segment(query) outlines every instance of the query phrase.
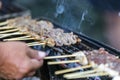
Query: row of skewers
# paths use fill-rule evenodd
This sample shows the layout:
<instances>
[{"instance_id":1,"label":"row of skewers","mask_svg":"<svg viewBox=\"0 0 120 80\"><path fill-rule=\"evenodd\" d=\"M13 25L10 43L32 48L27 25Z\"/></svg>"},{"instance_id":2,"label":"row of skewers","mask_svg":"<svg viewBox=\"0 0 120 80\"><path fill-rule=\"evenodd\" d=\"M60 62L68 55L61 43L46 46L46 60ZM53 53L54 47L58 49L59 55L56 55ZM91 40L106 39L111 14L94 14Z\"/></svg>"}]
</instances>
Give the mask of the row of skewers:
<instances>
[{"instance_id":1,"label":"row of skewers","mask_svg":"<svg viewBox=\"0 0 120 80\"><path fill-rule=\"evenodd\" d=\"M43 20L38 21L33 19L30 17L17 17L19 18L10 19L4 22L1 22L0 25L1 26L0 29L0 38L5 38L10 36L21 35L26 35L24 36L15 38L3 39L3 41L7 41L22 40L37 40L38 42L42 42L42 44L44 43L49 46L56 46L54 45L58 46L69 45L74 44L81 41L78 37L78 36L73 34L72 32L68 33L65 33L62 29L58 28L55 28L53 24L51 22Z\"/></svg>"},{"instance_id":2,"label":"row of skewers","mask_svg":"<svg viewBox=\"0 0 120 80\"><path fill-rule=\"evenodd\" d=\"M72 68L66 69L55 71L55 75L63 75L64 78L69 79L75 79L86 78L90 77L103 76L107 76L112 77L112 80L120 80L120 60L118 56L115 56L111 54L104 50L104 48L100 48L99 50L85 51L80 51L76 52L71 55L67 55L55 56L49 56L44 58L47 59L54 59L69 58L73 57L74 59L75 60L59 61L60 62L56 61L58 62L54 61L50 61L49 60L48 65L57 65L64 64L75 63L79 63L80 65L80 66ZM80 70L85 70L85 71L80 72ZM89 69L87 70L85 69ZM90 69L91 68L93 69ZM76 71L78 72L75 72Z\"/></svg>"},{"instance_id":3,"label":"row of skewers","mask_svg":"<svg viewBox=\"0 0 120 80\"><path fill-rule=\"evenodd\" d=\"M69 45L74 44L81 41L78 37L71 32L72 33L65 33L62 29L58 28L55 28L51 22L47 21L40 21L34 20L29 17L17 17L19 18L10 19L4 22L1 22L0 25L0 39L3 39L3 41L11 41L28 40L35 40L35 42L29 43L27 44L30 46L40 45L57 46ZM55 74L57 75L64 74L63 77L69 79L73 79L90 77L97 76L108 76L113 77L113 80L120 80L120 74L119 76L120 70L119 66L120 64L120 59L117 57L113 55L108 53L108 52L103 49L98 49L100 50L86 51L82 51L76 52L71 55L52 56L46 57L44 58L47 59L54 59L70 57L76 58L73 60L56 62L48 62L48 65L57 65L62 64L77 63L81 64L81 66L73 68L62 70L56 71ZM92 70L82 71L84 72L77 72L73 73L71 72L76 71L83 69L89 69L87 68L92 68ZM18 37L12 37L17 35L22 35ZM6 38L9 37L11 38ZM71 73L69 73L70 71Z\"/></svg>"}]
</instances>

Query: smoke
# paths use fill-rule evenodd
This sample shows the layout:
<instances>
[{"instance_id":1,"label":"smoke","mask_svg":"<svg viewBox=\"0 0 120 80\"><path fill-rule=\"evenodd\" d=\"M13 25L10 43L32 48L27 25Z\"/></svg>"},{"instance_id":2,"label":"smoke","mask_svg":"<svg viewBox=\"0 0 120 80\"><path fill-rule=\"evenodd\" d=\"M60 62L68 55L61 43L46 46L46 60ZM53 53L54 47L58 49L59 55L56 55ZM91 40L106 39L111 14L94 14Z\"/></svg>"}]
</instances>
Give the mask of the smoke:
<instances>
[{"instance_id":1,"label":"smoke","mask_svg":"<svg viewBox=\"0 0 120 80\"><path fill-rule=\"evenodd\" d=\"M92 19L91 10L92 6L91 8L90 2L87 1L89 0L52 0L53 2L56 6L55 5L54 17L55 21L56 21L66 28L67 28L73 31L78 32L83 32L83 28L87 27L86 26L86 23L88 27L94 24L94 20Z\"/></svg>"},{"instance_id":2,"label":"smoke","mask_svg":"<svg viewBox=\"0 0 120 80\"><path fill-rule=\"evenodd\" d=\"M61 13L62 15L65 9L65 5L64 7L65 0L59 0L57 1L56 10L55 17L58 17Z\"/></svg>"},{"instance_id":3,"label":"smoke","mask_svg":"<svg viewBox=\"0 0 120 80\"><path fill-rule=\"evenodd\" d=\"M84 11L83 11L80 22L78 26L78 27L81 31L81 25L84 20L85 20L85 16L87 15L88 11L86 10Z\"/></svg>"}]
</instances>

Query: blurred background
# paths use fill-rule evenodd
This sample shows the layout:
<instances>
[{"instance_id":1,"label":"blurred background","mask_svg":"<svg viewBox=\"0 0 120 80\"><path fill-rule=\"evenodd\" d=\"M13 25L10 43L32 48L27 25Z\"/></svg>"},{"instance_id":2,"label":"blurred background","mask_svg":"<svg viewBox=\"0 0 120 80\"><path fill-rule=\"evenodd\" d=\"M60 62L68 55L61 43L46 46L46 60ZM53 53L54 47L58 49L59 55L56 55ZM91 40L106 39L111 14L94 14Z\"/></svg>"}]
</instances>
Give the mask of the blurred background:
<instances>
[{"instance_id":1,"label":"blurred background","mask_svg":"<svg viewBox=\"0 0 120 80\"><path fill-rule=\"evenodd\" d=\"M30 10L32 14L32 17L35 18L44 17L49 18L60 24L62 26L76 32L85 34L86 35L101 42L111 45L111 46L117 48L115 49L120 49L120 12L120 1L118 0L4 0L2 1L7 1L11 2L12 1L15 3L17 3L24 6Z\"/></svg>"}]
</instances>

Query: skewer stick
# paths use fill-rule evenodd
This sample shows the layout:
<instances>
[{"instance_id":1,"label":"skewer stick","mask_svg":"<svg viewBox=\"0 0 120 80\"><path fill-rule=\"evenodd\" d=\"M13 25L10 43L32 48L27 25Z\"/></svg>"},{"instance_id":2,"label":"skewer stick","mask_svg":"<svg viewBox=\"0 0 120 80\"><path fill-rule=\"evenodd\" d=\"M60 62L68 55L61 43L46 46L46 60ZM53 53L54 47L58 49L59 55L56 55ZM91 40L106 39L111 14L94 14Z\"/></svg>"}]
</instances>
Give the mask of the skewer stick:
<instances>
[{"instance_id":1,"label":"skewer stick","mask_svg":"<svg viewBox=\"0 0 120 80\"><path fill-rule=\"evenodd\" d=\"M97 69L93 69L95 70L90 70L81 72L77 72L73 73L65 74L64 77L70 77L73 76L71 77L77 76L89 74L90 74L100 71Z\"/></svg>"},{"instance_id":2,"label":"skewer stick","mask_svg":"<svg viewBox=\"0 0 120 80\"><path fill-rule=\"evenodd\" d=\"M6 25L10 22L7 21L3 21L5 22L0 22L0 26Z\"/></svg>"},{"instance_id":3,"label":"skewer stick","mask_svg":"<svg viewBox=\"0 0 120 80\"><path fill-rule=\"evenodd\" d=\"M3 27L1 27L0 30L5 30L6 29L10 31L14 30L12 31L16 30L15 29L23 34L27 34L30 35L29 32L25 31L23 32L21 28L17 27L7 26Z\"/></svg>"},{"instance_id":4,"label":"skewer stick","mask_svg":"<svg viewBox=\"0 0 120 80\"><path fill-rule=\"evenodd\" d=\"M66 74L64 74L64 77L76 76L88 74L97 72L101 70L102 69L96 68L95 69L82 72L78 72ZM97 66L96 65L96 67L97 67Z\"/></svg>"},{"instance_id":5,"label":"skewer stick","mask_svg":"<svg viewBox=\"0 0 120 80\"><path fill-rule=\"evenodd\" d=\"M0 36L5 35L20 35L18 34L22 35L20 34L26 34L24 33L19 32L16 32L12 33L0 34Z\"/></svg>"},{"instance_id":6,"label":"skewer stick","mask_svg":"<svg viewBox=\"0 0 120 80\"><path fill-rule=\"evenodd\" d=\"M16 35L27 35L25 33L15 32L16 33L6 34L0 34L0 38L3 38Z\"/></svg>"},{"instance_id":7,"label":"skewer stick","mask_svg":"<svg viewBox=\"0 0 120 80\"><path fill-rule=\"evenodd\" d=\"M8 33L4 34L0 34L0 38L9 37L9 36L20 35L26 35L32 37L28 32L21 32L21 31L18 27L16 30L20 31L18 32L7 34ZM29 39L33 40L32 39L38 40L39 39L33 38L28 38L30 39L26 38L22 38L20 39L14 38L16 39L4 39L4 41L19 40L31 40ZM34 44L35 45L41 45L39 44ZM29 45L33 46L33 44L32 44ZM7 28L7 27L6 26L6 28ZM40 39L39 40L40 42Z\"/></svg>"},{"instance_id":8,"label":"skewer stick","mask_svg":"<svg viewBox=\"0 0 120 80\"><path fill-rule=\"evenodd\" d=\"M20 27L15 27L17 30L18 28L18 30L21 34L25 34L35 38L36 40L40 40L39 36L40 38L40 36L33 32L34 33L29 32L26 27L26 29L24 29ZM10 27L11 27L11 26L10 25ZM34 34L34 35L33 36L33 34Z\"/></svg>"},{"instance_id":9,"label":"skewer stick","mask_svg":"<svg viewBox=\"0 0 120 80\"><path fill-rule=\"evenodd\" d=\"M8 38L10 39L14 39L19 38L17 39L22 38L31 38L31 36L27 35L23 36L14 38Z\"/></svg>"},{"instance_id":10,"label":"skewer stick","mask_svg":"<svg viewBox=\"0 0 120 80\"><path fill-rule=\"evenodd\" d=\"M75 60L64 61L56 62L48 62L49 65L61 64L68 63L73 63L78 62L83 65L87 65L88 63L88 61L86 55L81 51L77 52L76 52L71 55L74 55L75 56ZM66 57L68 56L64 56L62 57ZM60 56L59 55L59 57L60 57Z\"/></svg>"},{"instance_id":11,"label":"skewer stick","mask_svg":"<svg viewBox=\"0 0 120 80\"><path fill-rule=\"evenodd\" d=\"M41 45L45 45L47 43L41 43L37 42L33 42L31 43L27 43L29 47L30 46L34 46Z\"/></svg>"},{"instance_id":12,"label":"skewer stick","mask_svg":"<svg viewBox=\"0 0 120 80\"><path fill-rule=\"evenodd\" d=\"M24 34L28 34L29 36L30 34L26 31L23 32L21 28L18 27L6 26L5 27L1 27L0 30L7 30L5 31L6 33L10 31L10 32L14 32L14 30L18 31ZM4 31L2 31L1 33L4 33ZM13 31L12 31L13 30Z\"/></svg>"},{"instance_id":13,"label":"skewer stick","mask_svg":"<svg viewBox=\"0 0 120 80\"><path fill-rule=\"evenodd\" d=\"M0 27L0 30L11 29L15 29L15 27L7 26L3 26L5 27Z\"/></svg>"},{"instance_id":14,"label":"skewer stick","mask_svg":"<svg viewBox=\"0 0 120 80\"><path fill-rule=\"evenodd\" d=\"M90 64L82 66L74 68L67 69L56 71L55 74L57 75L69 72L76 71L82 69L93 68L97 67L97 63L96 65L93 61L89 62L89 63Z\"/></svg>"},{"instance_id":15,"label":"skewer stick","mask_svg":"<svg viewBox=\"0 0 120 80\"><path fill-rule=\"evenodd\" d=\"M71 63L80 62L80 60L71 60L67 61L62 61L58 62L52 61L54 62L48 62L48 65L52 65L61 64Z\"/></svg>"},{"instance_id":16,"label":"skewer stick","mask_svg":"<svg viewBox=\"0 0 120 80\"><path fill-rule=\"evenodd\" d=\"M0 34L5 34L6 33L19 31L18 29L14 29L10 30L0 31Z\"/></svg>"},{"instance_id":17,"label":"skewer stick","mask_svg":"<svg viewBox=\"0 0 120 80\"><path fill-rule=\"evenodd\" d=\"M63 74L69 72L76 71L82 69L86 69L92 67L92 65L90 63L89 65L77 67L75 68L73 68L61 70L55 72L56 75Z\"/></svg>"},{"instance_id":18,"label":"skewer stick","mask_svg":"<svg viewBox=\"0 0 120 80\"><path fill-rule=\"evenodd\" d=\"M64 77L68 79L72 79L85 78L90 77L101 76L105 76L110 75L108 73L104 72L98 72L100 73L89 74L85 75L73 76L68 76L70 77L66 76L68 77L64 76Z\"/></svg>"},{"instance_id":19,"label":"skewer stick","mask_svg":"<svg viewBox=\"0 0 120 80\"><path fill-rule=\"evenodd\" d=\"M15 40L17 40L27 38L31 38L31 36L21 36L23 37L18 37L14 38L4 39L4 41Z\"/></svg>"},{"instance_id":20,"label":"skewer stick","mask_svg":"<svg viewBox=\"0 0 120 80\"><path fill-rule=\"evenodd\" d=\"M43 58L46 59L53 59L62 58L71 57L75 57L77 55L62 55L60 56L50 56Z\"/></svg>"},{"instance_id":21,"label":"skewer stick","mask_svg":"<svg viewBox=\"0 0 120 80\"><path fill-rule=\"evenodd\" d=\"M43 58L46 59L54 59L61 58L74 57L78 56L78 54L85 54L80 52L83 52L81 51L77 52L76 52L71 55L66 55L54 56L50 56Z\"/></svg>"},{"instance_id":22,"label":"skewer stick","mask_svg":"<svg viewBox=\"0 0 120 80\"><path fill-rule=\"evenodd\" d=\"M34 38L26 38L22 37L24 38L19 38L7 39L2 40L4 41L13 41L24 40L34 40Z\"/></svg>"}]
</instances>

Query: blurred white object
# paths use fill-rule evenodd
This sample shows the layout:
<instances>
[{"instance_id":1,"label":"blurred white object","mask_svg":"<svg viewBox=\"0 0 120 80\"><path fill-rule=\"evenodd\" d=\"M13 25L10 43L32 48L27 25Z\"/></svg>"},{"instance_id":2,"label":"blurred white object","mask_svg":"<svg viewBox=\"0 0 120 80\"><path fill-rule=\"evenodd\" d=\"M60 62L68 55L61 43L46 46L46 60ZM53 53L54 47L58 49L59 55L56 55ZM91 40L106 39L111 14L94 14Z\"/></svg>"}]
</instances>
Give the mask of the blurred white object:
<instances>
[{"instance_id":1,"label":"blurred white object","mask_svg":"<svg viewBox=\"0 0 120 80\"><path fill-rule=\"evenodd\" d=\"M22 80L41 80L37 77L27 77L29 78L25 78Z\"/></svg>"}]
</instances>

